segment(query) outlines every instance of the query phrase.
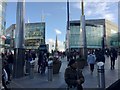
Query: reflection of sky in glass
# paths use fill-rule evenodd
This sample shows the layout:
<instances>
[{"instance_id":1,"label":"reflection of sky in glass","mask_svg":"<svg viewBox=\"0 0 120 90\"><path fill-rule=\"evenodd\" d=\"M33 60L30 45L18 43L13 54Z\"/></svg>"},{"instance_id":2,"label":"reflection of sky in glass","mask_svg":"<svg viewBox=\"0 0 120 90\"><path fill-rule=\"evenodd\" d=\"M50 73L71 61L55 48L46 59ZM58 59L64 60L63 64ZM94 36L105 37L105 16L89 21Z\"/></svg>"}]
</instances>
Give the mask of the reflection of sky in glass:
<instances>
[{"instance_id":1,"label":"reflection of sky in glass","mask_svg":"<svg viewBox=\"0 0 120 90\"><path fill-rule=\"evenodd\" d=\"M103 27L97 26L86 26L86 30L87 44L89 46L101 46L101 41L103 34Z\"/></svg>"},{"instance_id":2,"label":"reflection of sky in glass","mask_svg":"<svg viewBox=\"0 0 120 90\"><path fill-rule=\"evenodd\" d=\"M26 25L25 34L26 32L25 37L44 37L44 31L45 27L44 29L45 25L46 24L42 24L41 23L37 24L30 24Z\"/></svg>"},{"instance_id":3,"label":"reflection of sky in glass","mask_svg":"<svg viewBox=\"0 0 120 90\"><path fill-rule=\"evenodd\" d=\"M114 34L118 32L112 29L111 30L111 34Z\"/></svg>"},{"instance_id":4,"label":"reflection of sky in glass","mask_svg":"<svg viewBox=\"0 0 120 90\"><path fill-rule=\"evenodd\" d=\"M87 42L87 46L99 46L100 48L101 44L101 40L103 35L103 26L101 25L86 25L86 34ZM78 26L75 25L72 25L70 28L70 46L77 47L82 47L83 45L82 36L82 32L80 32L81 28L80 30L80 26L76 25Z\"/></svg>"},{"instance_id":5,"label":"reflection of sky in glass","mask_svg":"<svg viewBox=\"0 0 120 90\"><path fill-rule=\"evenodd\" d=\"M44 35L45 29L45 23L28 23L27 25L26 23L25 30L25 39L26 37L25 45L27 48L31 48L32 46L32 48L37 49L41 43L44 43L45 42L44 38L45 40L45 33Z\"/></svg>"}]
</instances>

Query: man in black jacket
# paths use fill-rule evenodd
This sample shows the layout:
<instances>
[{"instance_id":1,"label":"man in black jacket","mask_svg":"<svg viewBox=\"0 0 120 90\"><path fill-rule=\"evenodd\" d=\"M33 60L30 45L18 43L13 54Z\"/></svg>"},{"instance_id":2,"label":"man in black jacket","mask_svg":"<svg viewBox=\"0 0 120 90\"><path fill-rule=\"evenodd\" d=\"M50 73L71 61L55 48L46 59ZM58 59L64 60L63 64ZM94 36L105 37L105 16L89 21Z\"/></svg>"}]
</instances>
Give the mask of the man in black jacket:
<instances>
[{"instance_id":1,"label":"man in black jacket","mask_svg":"<svg viewBox=\"0 0 120 90\"><path fill-rule=\"evenodd\" d=\"M10 72L9 71L10 75L8 75L8 80L11 81L10 76L12 75L13 69L14 56L11 51L10 53L9 51L7 60Z\"/></svg>"},{"instance_id":2,"label":"man in black jacket","mask_svg":"<svg viewBox=\"0 0 120 90\"><path fill-rule=\"evenodd\" d=\"M115 63L116 58L117 60L117 51L113 48L112 47L110 53L111 65L111 70L114 69Z\"/></svg>"},{"instance_id":3,"label":"man in black jacket","mask_svg":"<svg viewBox=\"0 0 120 90\"><path fill-rule=\"evenodd\" d=\"M82 84L84 83L84 77L81 70L77 70L77 62L76 61L72 59L71 61L70 59L70 61L67 68L66 67L64 78L65 76L65 82L67 83L68 87L69 88L73 88L77 87L77 90L83 90Z\"/></svg>"}]
</instances>

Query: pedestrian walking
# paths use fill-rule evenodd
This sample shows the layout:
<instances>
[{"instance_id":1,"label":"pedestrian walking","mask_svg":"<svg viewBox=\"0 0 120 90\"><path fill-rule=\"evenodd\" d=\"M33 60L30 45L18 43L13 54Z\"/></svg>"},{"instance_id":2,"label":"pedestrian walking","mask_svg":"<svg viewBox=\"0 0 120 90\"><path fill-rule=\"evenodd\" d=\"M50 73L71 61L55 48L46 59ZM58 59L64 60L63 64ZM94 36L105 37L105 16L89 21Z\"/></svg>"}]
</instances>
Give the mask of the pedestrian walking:
<instances>
[{"instance_id":1,"label":"pedestrian walking","mask_svg":"<svg viewBox=\"0 0 120 90\"><path fill-rule=\"evenodd\" d=\"M92 74L93 74L94 69L94 65L96 61L95 55L91 54L93 53L91 52L88 54L87 61L90 66L91 75Z\"/></svg>"},{"instance_id":2,"label":"pedestrian walking","mask_svg":"<svg viewBox=\"0 0 120 90\"><path fill-rule=\"evenodd\" d=\"M45 75L46 67L48 66L47 57L46 53L44 53L42 62L41 63L41 74L44 75Z\"/></svg>"},{"instance_id":3,"label":"pedestrian walking","mask_svg":"<svg viewBox=\"0 0 120 90\"><path fill-rule=\"evenodd\" d=\"M10 71L10 76L8 75L9 76L8 79L10 81L11 81L10 77L12 75L13 69L14 57L14 56L11 51L8 53L8 57L7 60Z\"/></svg>"},{"instance_id":4,"label":"pedestrian walking","mask_svg":"<svg viewBox=\"0 0 120 90\"><path fill-rule=\"evenodd\" d=\"M8 76L6 71L3 67L2 72L2 86L3 86L5 90L8 90L7 84L8 78Z\"/></svg>"},{"instance_id":5,"label":"pedestrian walking","mask_svg":"<svg viewBox=\"0 0 120 90\"><path fill-rule=\"evenodd\" d=\"M70 53L71 52L67 51L67 61L70 61Z\"/></svg>"},{"instance_id":6,"label":"pedestrian walking","mask_svg":"<svg viewBox=\"0 0 120 90\"><path fill-rule=\"evenodd\" d=\"M40 73L42 63L43 59L43 52L41 51L39 52L38 61L38 73Z\"/></svg>"},{"instance_id":7,"label":"pedestrian walking","mask_svg":"<svg viewBox=\"0 0 120 90\"><path fill-rule=\"evenodd\" d=\"M7 73L8 81L11 81L11 77L10 79L12 72L10 66L10 65L12 61L9 60L11 60L8 55L10 54L4 56L6 57L2 59L2 68L5 69L6 73Z\"/></svg>"},{"instance_id":8,"label":"pedestrian walking","mask_svg":"<svg viewBox=\"0 0 120 90\"><path fill-rule=\"evenodd\" d=\"M84 83L84 77L82 73L82 71L77 69L77 63L73 58L71 61L70 59L68 66L65 71L64 77L65 79L66 84L67 82L68 88L67 89L69 90L71 88L77 88L77 90L83 90L82 84Z\"/></svg>"},{"instance_id":9,"label":"pedestrian walking","mask_svg":"<svg viewBox=\"0 0 120 90\"><path fill-rule=\"evenodd\" d=\"M117 51L113 48L112 47L110 53L111 65L111 70L113 70L115 65L115 60L117 60Z\"/></svg>"},{"instance_id":10,"label":"pedestrian walking","mask_svg":"<svg viewBox=\"0 0 120 90\"><path fill-rule=\"evenodd\" d=\"M10 71L6 61L2 61L2 86L3 86L5 90L8 90L7 84L9 84L9 78L10 72L9 74Z\"/></svg>"},{"instance_id":11,"label":"pedestrian walking","mask_svg":"<svg viewBox=\"0 0 120 90\"><path fill-rule=\"evenodd\" d=\"M31 54L32 54L32 59L35 60L36 56L36 54L34 50Z\"/></svg>"},{"instance_id":12,"label":"pedestrian walking","mask_svg":"<svg viewBox=\"0 0 120 90\"><path fill-rule=\"evenodd\" d=\"M105 60L104 51L101 49L97 50L96 50L95 54L96 60L96 62L101 62L105 63Z\"/></svg>"}]
</instances>

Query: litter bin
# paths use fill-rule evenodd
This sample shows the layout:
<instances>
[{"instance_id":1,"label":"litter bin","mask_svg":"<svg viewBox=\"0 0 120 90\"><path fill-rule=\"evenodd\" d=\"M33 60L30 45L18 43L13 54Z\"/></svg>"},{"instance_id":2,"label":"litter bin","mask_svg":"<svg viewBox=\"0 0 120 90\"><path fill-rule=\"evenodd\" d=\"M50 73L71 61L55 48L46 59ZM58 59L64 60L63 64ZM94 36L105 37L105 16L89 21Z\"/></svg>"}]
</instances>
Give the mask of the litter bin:
<instances>
[{"instance_id":1,"label":"litter bin","mask_svg":"<svg viewBox=\"0 0 120 90\"><path fill-rule=\"evenodd\" d=\"M53 75L53 61L51 60L49 61L48 62L48 81L52 81Z\"/></svg>"},{"instance_id":2,"label":"litter bin","mask_svg":"<svg viewBox=\"0 0 120 90\"><path fill-rule=\"evenodd\" d=\"M101 88L105 88L105 77L104 64L103 62L99 62L97 63L98 69L97 68L98 74L98 87Z\"/></svg>"},{"instance_id":3,"label":"litter bin","mask_svg":"<svg viewBox=\"0 0 120 90\"><path fill-rule=\"evenodd\" d=\"M30 76L29 74L30 79L33 79L34 77L34 68L35 62L34 61L30 61Z\"/></svg>"}]
</instances>

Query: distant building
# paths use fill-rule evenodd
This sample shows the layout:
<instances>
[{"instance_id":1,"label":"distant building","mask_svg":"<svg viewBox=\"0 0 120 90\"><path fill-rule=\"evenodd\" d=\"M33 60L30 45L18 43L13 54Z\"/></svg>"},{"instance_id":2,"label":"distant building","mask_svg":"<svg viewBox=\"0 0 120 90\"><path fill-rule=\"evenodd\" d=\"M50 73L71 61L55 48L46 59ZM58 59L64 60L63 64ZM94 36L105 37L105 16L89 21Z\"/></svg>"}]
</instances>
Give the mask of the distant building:
<instances>
[{"instance_id":1,"label":"distant building","mask_svg":"<svg viewBox=\"0 0 120 90\"><path fill-rule=\"evenodd\" d=\"M118 3L118 30L120 34L120 0Z\"/></svg>"},{"instance_id":2,"label":"distant building","mask_svg":"<svg viewBox=\"0 0 120 90\"><path fill-rule=\"evenodd\" d=\"M113 47L120 48L120 33L114 33L116 34L112 34L110 37L110 45Z\"/></svg>"},{"instance_id":3,"label":"distant building","mask_svg":"<svg viewBox=\"0 0 120 90\"><path fill-rule=\"evenodd\" d=\"M7 5L6 0L0 0L0 53L2 50L3 45L4 47L4 42L1 37L1 36L5 34L4 32L6 25L6 7Z\"/></svg>"},{"instance_id":4,"label":"distant building","mask_svg":"<svg viewBox=\"0 0 120 90\"><path fill-rule=\"evenodd\" d=\"M105 19L92 19L90 20L86 20L86 34L87 42L87 46L88 50L90 48L102 48L102 39L104 36L105 40L105 47L108 48L112 46L110 42L111 39L110 38L112 35L118 32L118 26L110 21L109 21ZM70 35L69 37L70 41L69 39L70 43L70 49L79 49L83 47L82 32L80 25L80 20L76 20L78 21L70 21Z\"/></svg>"},{"instance_id":5,"label":"distant building","mask_svg":"<svg viewBox=\"0 0 120 90\"><path fill-rule=\"evenodd\" d=\"M28 49L39 49L37 48L41 45L39 44L45 44L45 22L39 22L37 23L26 23L25 26L25 48ZM11 26L6 29L6 36L9 36L11 39L10 43L10 47L14 48L14 44L15 32L16 25L14 24L11 25Z\"/></svg>"}]
</instances>

